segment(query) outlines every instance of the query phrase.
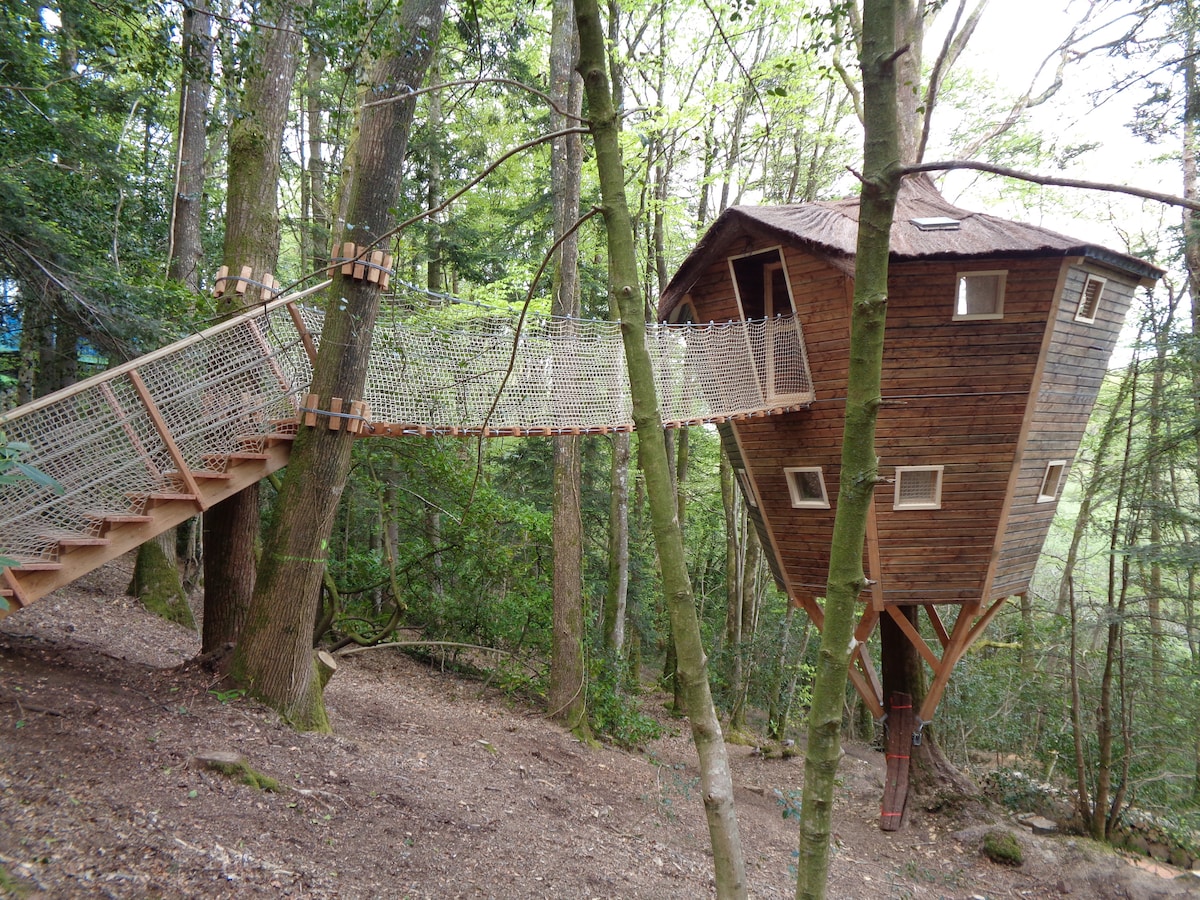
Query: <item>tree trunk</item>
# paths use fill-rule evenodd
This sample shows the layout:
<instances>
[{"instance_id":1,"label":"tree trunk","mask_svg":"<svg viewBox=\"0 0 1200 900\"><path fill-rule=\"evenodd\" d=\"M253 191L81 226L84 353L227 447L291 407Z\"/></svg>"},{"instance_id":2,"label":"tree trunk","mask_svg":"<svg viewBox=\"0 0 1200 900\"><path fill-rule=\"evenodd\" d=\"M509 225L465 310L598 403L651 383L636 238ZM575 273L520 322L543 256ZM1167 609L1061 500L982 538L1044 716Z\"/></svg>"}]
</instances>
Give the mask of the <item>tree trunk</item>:
<instances>
[{"instance_id":1,"label":"tree trunk","mask_svg":"<svg viewBox=\"0 0 1200 900\"><path fill-rule=\"evenodd\" d=\"M548 703L550 713L573 731L586 736L588 729L586 693L585 619L583 584L583 534L581 501L582 439L577 436L554 437L553 556L553 616L552 649ZM558 242L552 311L555 316L578 317L580 312L578 276L578 242L574 227L578 218L582 161L580 135L558 137L552 147L551 178L554 208L554 240ZM553 5L550 59L552 100L566 115L552 110L552 130L559 131L572 126L582 104L582 87L573 67L577 56L577 41L570 0L555 0Z\"/></svg>"},{"instance_id":2,"label":"tree trunk","mask_svg":"<svg viewBox=\"0 0 1200 900\"><path fill-rule=\"evenodd\" d=\"M797 898L824 898L827 887L834 781L841 752L840 735L843 703L859 594L866 586L863 557L868 512L877 482L875 430L881 387L882 352L888 292L888 262L891 227L900 178L897 121L897 93L894 51L895 25L894 0L866 0L861 58L865 120L863 185L861 190L847 393L838 500L831 548L824 623L809 719L799 846Z\"/></svg>"},{"instance_id":3,"label":"tree trunk","mask_svg":"<svg viewBox=\"0 0 1200 900\"><path fill-rule=\"evenodd\" d=\"M300 36L296 14L308 8L309 0L276 0L265 4L262 15L269 24L256 29L242 57L249 72L240 101L230 111L226 221L222 264L235 275L248 265L256 282L275 272L280 242L277 196L284 127L299 60ZM238 626L244 622L254 584L256 564L255 549L259 531L260 488L256 483L204 513L204 616L202 653L239 641ZM244 295L236 294L233 281L225 281L218 299L218 313L232 316L260 296L253 287Z\"/></svg>"},{"instance_id":4,"label":"tree trunk","mask_svg":"<svg viewBox=\"0 0 1200 900\"><path fill-rule=\"evenodd\" d=\"M718 898L746 897L745 870L737 820L734 812L732 779L719 722L712 700L707 674L707 664L687 568L668 456L661 436L663 429L645 333L644 304L638 285L638 270L633 231L624 190L624 170L618 138L619 126L605 64L604 36L595 0L576 0L575 7L581 48L579 65L589 105L589 122L595 148L608 243L610 305L620 320L633 403L633 418L639 433L639 461L646 479L653 529L678 657L677 677L683 688L699 758L700 776L709 829Z\"/></svg>"},{"instance_id":5,"label":"tree trunk","mask_svg":"<svg viewBox=\"0 0 1200 900\"><path fill-rule=\"evenodd\" d=\"M237 680L299 728L327 730L329 726L311 642L328 547L342 490L348 477L353 436L344 429L330 430L327 418L318 417L318 427L303 428L297 437L280 493L280 516L268 535L246 624L234 655L232 673ZM407 86L420 84L434 54L443 14L442 0L406 0L390 27L380 29L384 50L359 92L358 134L352 145L354 181L349 195L345 239L362 249L381 245L394 223L392 210L399 194L403 163L416 102ZM329 291L330 301L311 387L320 409L328 409L332 396L351 401L362 398L381 290L379 283L343 276L339 267Z\"/></svg>"},{"instance_id":6,"label":"tree trunk","mask_svg":"<svg viewBox=\"0 0 1200 900\"><path fill-rule=\"evenodd\" d=\"M179 133L168 277L187 285L194 292L200 292L200 263L202 258L201 227L204 209L204 185L207 138L206 130L210 89L213 67L213 45L211 35L211 14L205 9L185 5L183 14L182 49L183 66L179 116Z\"/></svg>"},{"instance_id":7,"label":"tree trunk","mask_svg":"<svg viewBox=\"0 0 1200 900\"><path fill-rule=\"evenodd\" d=\"M195 622L178 569L175 543L176 535L175 529L168 530L139 546L133 575L127 593L137 598L147 610L167 620L191 629L195 629Z\"/></svg>"},{"instance_id":8,"label":"tree trunk","mask_svg":"<svg viewBox=\"0 0 1200 900\"><path fill-rule=\"evenodd\" d=\"M195 295L200 293L200 264L203 252L201 240L207 136L206 131L212 64L211 14L205 10L185 6L183 13L182 58L177 159L168 262L168 278L186 285ZM156 539L141 546L137 553L131 591L152 611L194 629L195 624L187 599L187 591L177 561L177 529L170 528Z\"/></svg>"},{"instance_id":9,"label":"tree trunk","mask_svg":"<svg viewBox=\"0 0 1200 900\"><path fill-rule=\"evenodd\" d=\"M603 619L603 632L604 648L608 653L623 654L625 647L625 634L629 581L629 494L630 434L622 432L614 435L612 442L612 465L610 483L610 504L608 550L608 574Z\"/></svg>"}]
</instances>

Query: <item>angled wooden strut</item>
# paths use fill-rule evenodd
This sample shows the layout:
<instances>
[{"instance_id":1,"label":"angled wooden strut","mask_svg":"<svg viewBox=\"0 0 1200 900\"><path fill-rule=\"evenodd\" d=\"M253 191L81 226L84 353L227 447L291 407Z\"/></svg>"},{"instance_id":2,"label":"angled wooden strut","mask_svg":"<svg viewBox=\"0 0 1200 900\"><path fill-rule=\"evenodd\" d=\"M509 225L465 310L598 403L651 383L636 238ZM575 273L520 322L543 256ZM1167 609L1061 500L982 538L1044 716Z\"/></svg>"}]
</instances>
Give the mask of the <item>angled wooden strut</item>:
<instances>
[{"instance_id":1,"label":"angled wooden strut","mask_svg":"<svg viewBox=\"0 0 1200 900\"><path fill-rule=\"evenodd\" d=\"M897 605L885 604L883 613L872 603L867 602L854 633L855 644L847 676L875 719L883 719L885 712L882 682L866 645L882 614L890 615L933 672L933 680L916 716L918 726L931 721L955 667L970 646L976 641L1009 598L1003 597L993 601L985 608L981 602L963 605L952 629L947 630L934 604L919 604L925 609L940 648L940 655L922 636ZM800 597L792 602L804 609L819 630L823 629L824 620L822 608L812 598Z\"/></svg>"}]
</instances>

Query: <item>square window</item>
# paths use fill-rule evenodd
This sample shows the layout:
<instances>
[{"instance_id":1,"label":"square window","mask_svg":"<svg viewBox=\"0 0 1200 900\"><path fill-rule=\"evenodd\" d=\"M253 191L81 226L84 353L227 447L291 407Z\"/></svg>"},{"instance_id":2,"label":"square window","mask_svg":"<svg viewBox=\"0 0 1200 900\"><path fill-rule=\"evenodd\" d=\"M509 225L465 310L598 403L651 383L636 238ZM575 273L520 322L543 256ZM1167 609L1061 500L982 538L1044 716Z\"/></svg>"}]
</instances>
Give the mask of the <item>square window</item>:
<instances>
[{"instance_id":1,"label":"square window","mask_svg":"<svg viewBox=\"0 0 1200 900\"><path fill-rule=\"evenodd\" d=\"M1066 466L1066 460L1055 460L1048 463L1043 477L1036 502L1040 503L1056 501Z\"/></svg>"},{"instance_id":2,"label":"square window","mask_svg":"<svg viewBox=\"0 0 1200 900\"><path fill-rule=\"evenodd\" d=\"M830 507L823 478L822 469L818 467L790 467L785 469L792 507L797 508L815 508L826 509Z\"/></svg>"},{"instance_id":3,"label":"square window","mask_svg":"<svg viewBox=\"0 0 1200 900\"><path fill-rule=\"evenodd\" d=\"M1084 285L1075 317L1076 321L1091 323L1095 321L1106 280L1097 276L1089 274Z\"/></svg>"},{"instance_id":4,"label":"square window","mask_svg":"<svg viewBox=\"0 0 1200 900\"><path fill-rule=\"evenodd\" d=\"M752 482L747 471L742 468L735 468L734 471L736 478L745 499L748 505L754 509L758 506Z\"/></svg>"},{"instance_id":5,"label":"square window","mask_svg":"<svg viewBox=\"0 0 1200 900\"><path fill-rule=\"evenodd\" d=\"M988 271L983 272L960 273L958 277L956 298L953 319L958 320L995 319L1003 317L1003 306L1007 271Z\"/></svg>"},{"instance_id":6,"label":"square window","mask_svg":"<svg viewBox=\"0 0 1200 900\"><path fill-rule=\"evenodd\" d=\"M920 466L896 467L895 474L894 510L914 509L941 509L941 485L944 466L935 466Z\"/></svg>"}]
</instances>

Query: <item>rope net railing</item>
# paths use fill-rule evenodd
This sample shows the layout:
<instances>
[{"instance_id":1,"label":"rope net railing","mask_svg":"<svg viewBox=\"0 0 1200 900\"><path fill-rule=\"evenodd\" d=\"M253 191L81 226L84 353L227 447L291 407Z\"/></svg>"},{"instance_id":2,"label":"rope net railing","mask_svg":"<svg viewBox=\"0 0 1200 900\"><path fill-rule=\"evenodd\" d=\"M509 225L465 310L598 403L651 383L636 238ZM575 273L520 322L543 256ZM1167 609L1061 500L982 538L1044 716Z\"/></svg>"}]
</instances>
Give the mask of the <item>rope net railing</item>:
<instances>
[{"instance_id":1,"label":"rope net railing","mask_svg":"<svg viewBox=\"0 0 1200 900\"><path fill-rule=\"evenodd\" d=\"M384 322L376 327L365 399L373 421L385 425L387 433L521 435L606 432L634 427L624 350L619 325L610 322L556 318L536 319L518 328L510 318L474 318L452 326L413 320ZM669 428L794 408L812 401L811 378L799 323L791 316L771 320L693 325L650 325L647 333L662 418ZM319 335L322 321L320 310L306 309L302 312L310 332Z\"/></svg>"},{"instance_id":2,"label":"rope net railing","mask_svg":"<svg viewBox=\"0 0 1200 900\"><path fill-rule=\"evenodd\" d=\"M181 497L180 471L221 473L235 454L261 452L273 434L295 432L311 377L311 345L320 333L322 314L287 297L0 416L4 439L31 447L20 460L54 478L57 489L24 478L0 485L0 554L23 562L55 559L64 538L100 535L109 519L140 515L156 497ZM364 400L370 405L364 434L556 434L632 429L632 418L621 338L616 324L546 319L517 330L510 320L489 319L454 328L384 320L377 329ZM780 411L812 402L811 382L799 323L782 318L764 322L652 327L649 336L664 422L676 426Z\"/></svg>"}]
</instances>

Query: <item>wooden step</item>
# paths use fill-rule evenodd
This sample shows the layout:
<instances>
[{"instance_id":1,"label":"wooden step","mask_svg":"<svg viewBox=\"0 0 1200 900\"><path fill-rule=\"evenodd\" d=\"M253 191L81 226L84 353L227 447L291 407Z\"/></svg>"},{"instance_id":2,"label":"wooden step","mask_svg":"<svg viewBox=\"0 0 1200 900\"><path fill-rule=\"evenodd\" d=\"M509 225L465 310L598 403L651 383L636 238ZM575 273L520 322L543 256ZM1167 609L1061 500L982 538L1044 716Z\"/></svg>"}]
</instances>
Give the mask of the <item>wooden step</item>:
<instances>
[{"instance_id":1,"label":"wooden step","mask_svg":"<svg viewBox=\"0 0 1200 900\"><path fill-rule=\"evenodd\" d=\"M145 524L153 521L153 517L139 514L125 513L94 512L86 514L86 518L100 522L103 528L128 524Z\"/></svg>"},{"instance_id":2,"label":"wooden step","mask_svg":"<svg viewBox=\"0 0 1200 900\"><path fill-rule=\"evenodd\" d=\"M183 492L161 491L131 493L126 495L132 503L144 502L151 506L161 503L184 501L194 501L198 498L194 494Z\"/></svg>"},{"instance_id":3,"label":"wooden step","mask_svg":"<svg viewBox=\"0 0 1200 900\"><path fill-rule=\"evenodd\" d=\"M63 563L49 560L18 560L16 565L9 568L11 572L57 571L63 568Z\"/></svg>"},{"instance_id":4,"label":"wooden step","mask_svg":"<svg viewBox=\"0 0 1200 900\"><path fill-rule=\"evenodd\" d=\"M201 470L190 470L188 474L197 481L208 480L232 480L232 474L222 471L203 469ZM165 477L173 483L177 485L184 483L184 478L183 474L177 471L168 471L163 473Z\"/></svg>"},{"instance_id":5,"label":"wooden step","mask_svg":"<svg viewBox=\"0 0 1200 900\"><path fill-rule=\"evenodd\" d=\"M110 543L109 539L99 536L63 532L62 534L50 533L39 535L40 538L57 543L60 548L67 549L76 547L97 546L103 546Z\"/></svg>"},{"instance_id":6,"label":"wooden step","mask_svg":"<svg viewBox=\"0 0 1200 900\"><path fill-rule=\"evenodd\" d=\"M296 433L286 432L272 432L267 434L238 436L236 440L241 446L249 447L270 446L295 441Z\"/></svg>"},{"instance_id":7,"label":"wooden step","mask_svg":"<svg viewBox=\"0 0 1200 900\"><path fill-rule=\"evenodd\" d=\"M254 451L240 450L225 454L205 454L201 458L206 465L220 464L235 465L242 462L263 461L270 459L270 454Z\"/></svg>"}]
</instances>

